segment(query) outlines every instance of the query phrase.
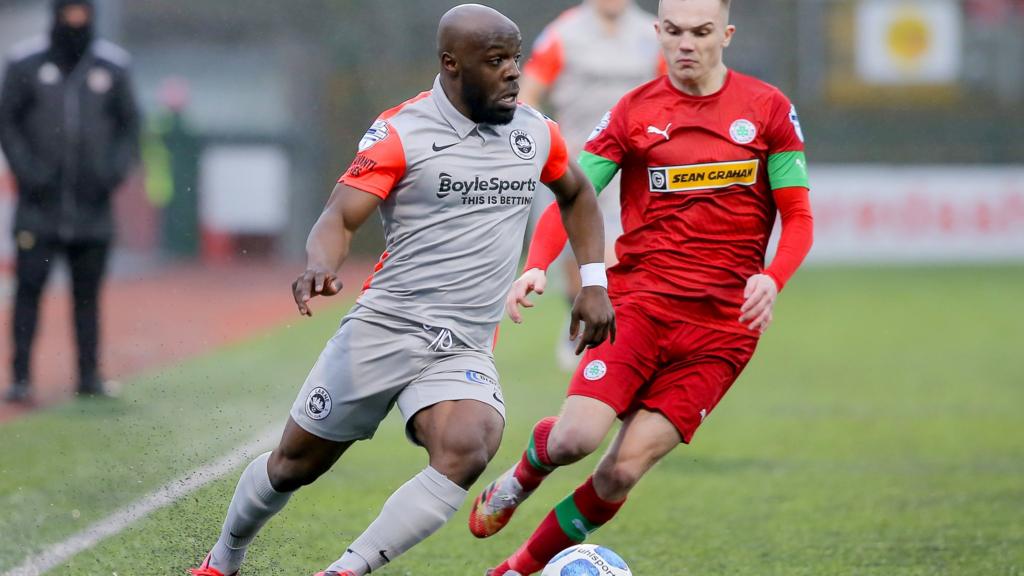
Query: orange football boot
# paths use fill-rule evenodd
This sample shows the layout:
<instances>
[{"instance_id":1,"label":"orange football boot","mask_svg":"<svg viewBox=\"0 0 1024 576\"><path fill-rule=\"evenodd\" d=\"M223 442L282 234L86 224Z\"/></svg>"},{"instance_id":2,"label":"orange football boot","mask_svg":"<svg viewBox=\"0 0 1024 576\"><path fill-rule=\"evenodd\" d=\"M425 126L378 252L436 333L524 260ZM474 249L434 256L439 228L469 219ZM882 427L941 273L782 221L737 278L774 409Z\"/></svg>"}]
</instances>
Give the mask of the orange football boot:
<instances>
[{"instance_id":1,"label":"orange football boot","mask_svg":"<svg viewBox=\"0 0 1024 576\"><path fill-rule=\"evenodd\" d=\"M209 553L202 564L197 568L190 569L189 571L192 576L226 576L223 573L209 565L212 556ZM236 571L229 576L238 576L239 572Z\"/></svg>"},{"instance_id":2,"label":"orange football boot","mask_svg":"<svg viewBox=\"0 0 1024 576\"><path fill-rule=\"evenodd\" d=\"M489 485L484 490L475 500L469 516L469 527L472 534L479 538L486 538L494 535L506 526L517 508L532 492L524 491L519 481L514 476L515 466Z\"/></svg>"}]
</instances>

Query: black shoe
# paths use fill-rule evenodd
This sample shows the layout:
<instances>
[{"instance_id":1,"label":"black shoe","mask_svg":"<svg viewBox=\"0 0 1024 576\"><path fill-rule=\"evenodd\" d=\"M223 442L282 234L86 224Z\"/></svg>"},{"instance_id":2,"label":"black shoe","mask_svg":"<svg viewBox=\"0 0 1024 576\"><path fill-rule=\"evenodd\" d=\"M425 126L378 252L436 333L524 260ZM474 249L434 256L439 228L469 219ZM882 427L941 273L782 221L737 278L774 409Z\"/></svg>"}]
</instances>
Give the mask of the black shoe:
<instances>
[{"instance_id":1,"label":"black shoe","mask_svg":"<svg viewBox=\"0 0 1024 576\"><path fill-rule=\"evenodd\" d=\"M104 398L113 398L116 396L99 380L90 380L80 383L76 393L79 397Z\"/></svg>"},{"instance_id":2,"label":"black shoe","mask_svg":"<svg viewBox=\"0 0 1024 576\"><path fill-rule=\"evenodd\" d=\"M27 403L31 401L32 394L30 384L25 381L18 381L12 384L5 397L5 402L16 403Z\"/></svg>"}]
</instances>

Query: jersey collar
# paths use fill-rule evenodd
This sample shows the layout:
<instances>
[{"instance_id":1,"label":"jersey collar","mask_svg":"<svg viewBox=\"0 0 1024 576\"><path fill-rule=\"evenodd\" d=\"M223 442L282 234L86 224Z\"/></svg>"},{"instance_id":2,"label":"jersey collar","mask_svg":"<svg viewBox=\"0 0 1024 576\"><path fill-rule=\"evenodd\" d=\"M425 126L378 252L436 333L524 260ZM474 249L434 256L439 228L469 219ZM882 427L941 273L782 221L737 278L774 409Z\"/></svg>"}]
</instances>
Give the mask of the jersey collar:
<instances>
[{"instance_id":1,"label":"jersey collar","mask_svg":"<svg viewBox=\"0 0 1024 576\"><path fill-rule=\"evenodd\" d=\"M451 126L456 132L461 139L465 139L477 126L477 124L465 116L455 108L444 91L440 81L440 74L435 79L433 87L433 98L441 115Z\"/></svg>"}]
</instances>

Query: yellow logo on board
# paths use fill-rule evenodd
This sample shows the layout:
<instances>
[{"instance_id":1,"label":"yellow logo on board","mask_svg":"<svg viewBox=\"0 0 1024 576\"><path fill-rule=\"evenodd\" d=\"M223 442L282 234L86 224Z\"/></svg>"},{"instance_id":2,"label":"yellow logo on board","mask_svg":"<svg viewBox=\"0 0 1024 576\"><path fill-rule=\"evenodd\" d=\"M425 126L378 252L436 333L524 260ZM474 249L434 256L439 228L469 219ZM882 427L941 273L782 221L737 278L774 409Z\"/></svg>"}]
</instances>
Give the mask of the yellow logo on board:
<instances>
[{"instance_id":1,"label":"yellow logo on board","mask_svg":"<svg viewBox=\"0 0 1024 576\"><path fill-rule=\"evenodd\" d=\"M648 167L651 192L671 193L723 188L734 185L751 186L757 183L759 160L753 160L666 167Z\"/></svg>"}]
</instances>

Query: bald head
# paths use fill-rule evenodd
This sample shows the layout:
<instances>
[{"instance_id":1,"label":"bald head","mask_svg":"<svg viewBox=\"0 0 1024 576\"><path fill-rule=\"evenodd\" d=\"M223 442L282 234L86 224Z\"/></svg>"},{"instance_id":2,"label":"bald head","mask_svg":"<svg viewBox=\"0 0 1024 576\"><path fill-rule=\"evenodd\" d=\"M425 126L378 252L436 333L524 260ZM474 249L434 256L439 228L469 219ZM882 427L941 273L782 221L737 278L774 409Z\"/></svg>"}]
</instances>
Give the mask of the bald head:
<instances>
[{"instance_id":1,"label":"bald head","mask_svg":"<svg viewBox=\"0 0 1024 576\"><path fill-rule=\"evenodd\" d=\"M491 45L511 37L521 37L517 25L504 15L492 8L478 4L463 4L453 8L443 15L439 23L437 41L439 57L446 52L457 56L468 50L485 50Z\"/></svg>"},{"instance_id":2,"label":"bald head","mask_svg":"<svg viewBox=\"0 0 1024 576\"><path fill-rule=\"evenodd\" d=\"M448 11L440 20L437 39L441 73L440 78L446 95L459 111L477 123L504 124L512 121L517 108L519 65L522 37L516 24L496 10L479 4L463 4Z\"/></svg>"}]
</instances>

